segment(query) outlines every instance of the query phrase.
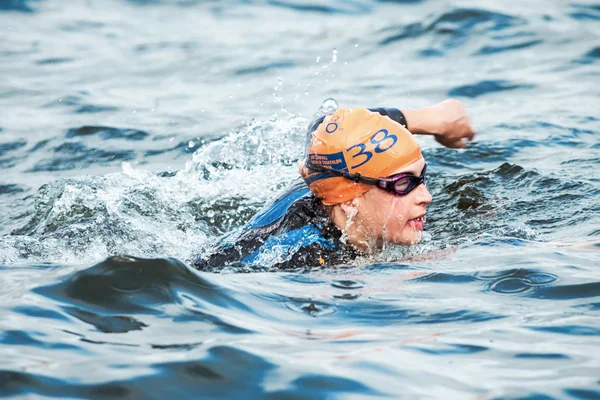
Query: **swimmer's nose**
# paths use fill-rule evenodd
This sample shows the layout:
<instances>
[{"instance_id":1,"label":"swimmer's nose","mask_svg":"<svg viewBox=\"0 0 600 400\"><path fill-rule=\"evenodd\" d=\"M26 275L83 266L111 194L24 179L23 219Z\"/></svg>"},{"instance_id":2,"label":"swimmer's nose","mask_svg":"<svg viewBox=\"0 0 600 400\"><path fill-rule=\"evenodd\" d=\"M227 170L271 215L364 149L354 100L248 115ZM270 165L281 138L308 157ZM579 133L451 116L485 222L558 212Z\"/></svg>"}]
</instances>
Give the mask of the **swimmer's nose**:
<instances>
[{"instance_id":1,"label":"swimmer's nose","mask_svg":"<svg viewBox=\"0 0 600 400\"><path fill-rule=\"evenodd\" d=\"M423 205L427 205L432 202L432 197L427 188L425 184L421 184L414 190L418 190L416 199L418 204Z\"/></svg>"}]
</instances>

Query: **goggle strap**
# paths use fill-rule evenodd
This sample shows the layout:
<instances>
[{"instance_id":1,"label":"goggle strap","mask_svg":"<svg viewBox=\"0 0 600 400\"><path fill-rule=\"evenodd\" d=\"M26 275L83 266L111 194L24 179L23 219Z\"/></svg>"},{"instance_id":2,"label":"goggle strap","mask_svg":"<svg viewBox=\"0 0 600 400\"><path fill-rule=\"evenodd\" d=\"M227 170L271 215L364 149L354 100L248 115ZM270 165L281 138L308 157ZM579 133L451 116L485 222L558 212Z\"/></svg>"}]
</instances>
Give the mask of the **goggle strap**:
<instances>
[{"instance_id":1,"label":"goggle strap","mask_svg":"<svg viewBox=\"0 0 600 400\"><path fill-rule=\"evenodd\" d=\"M342 177L353 181L357 183L377 184L378 180L379 179L367 177L363 176L359 173L354 174L346 173L336 170L315 165L307 161L305 165L307 168L319 172L323 172Z\"/></svg>"},{"instance_id":2,"label":"goggle strap","mask_svg":"<svg viewBox=\"0 0 600 400\"><path fill-rule=\"evenodd\" d=\"M373 185L393 193L404 196L414 189L421 183L425 184L425 173L427 165L426 163L424 167L421 176L417 176L409 174L405 174L410 180L410 189L406 191L396 191L394 187L389 188L391 182L384 179L380 179L362 176L360 173L352 174L312 164L308 159L305 164L305 168L318 172L322 172L341 177L354 181L356 183L363 183Z\"/></svg>"}]
</instances>

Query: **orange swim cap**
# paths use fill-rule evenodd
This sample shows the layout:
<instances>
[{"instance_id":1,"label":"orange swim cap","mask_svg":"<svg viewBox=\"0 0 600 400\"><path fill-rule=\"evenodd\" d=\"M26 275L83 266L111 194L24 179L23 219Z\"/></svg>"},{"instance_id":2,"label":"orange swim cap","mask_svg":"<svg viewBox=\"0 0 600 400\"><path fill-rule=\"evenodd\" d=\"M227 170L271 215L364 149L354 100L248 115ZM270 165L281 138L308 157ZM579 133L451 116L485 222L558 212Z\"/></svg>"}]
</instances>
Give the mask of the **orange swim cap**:
<instances>
[{"instance_id":1,"label":"orange swim cap","mask_svg":"<svg viewBox=\"0 0 600 400\"><path fill-rule=\"evenodd\" d=\"M307 160L313 165L374 178L386 177L415 162L422 156L419 145L410 132L400 124L381 114L361 108L345 108L327 116L312 134L306 157L299 165L300 174L312 192L327 206L346 202L367 192L372 186L356 182L345 178L311 170L306 165Z\"/></svg>"}]
</instances>

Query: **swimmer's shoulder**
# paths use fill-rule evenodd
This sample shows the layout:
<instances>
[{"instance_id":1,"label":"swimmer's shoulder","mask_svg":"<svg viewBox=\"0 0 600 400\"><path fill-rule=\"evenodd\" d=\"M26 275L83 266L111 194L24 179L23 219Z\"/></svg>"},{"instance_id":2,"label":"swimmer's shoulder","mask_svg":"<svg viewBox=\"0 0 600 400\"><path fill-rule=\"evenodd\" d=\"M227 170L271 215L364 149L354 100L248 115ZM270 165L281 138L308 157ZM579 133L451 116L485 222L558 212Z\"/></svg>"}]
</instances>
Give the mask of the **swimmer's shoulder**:
<instances>
[{"instance_id":1,"label":"swimmer's shoulder","mask_svg":"<svg viewBox=\"0 0 600 400\"><path fill-rule=\"evenodd\" d=\"M305 205L314 203L314 196L310 191L302 179L298 179L273 201L266 206L249 221L241 230L248 231L258 229L264 229L278 225L279 222L291 213Z\"/></svg>"}]
</instances>

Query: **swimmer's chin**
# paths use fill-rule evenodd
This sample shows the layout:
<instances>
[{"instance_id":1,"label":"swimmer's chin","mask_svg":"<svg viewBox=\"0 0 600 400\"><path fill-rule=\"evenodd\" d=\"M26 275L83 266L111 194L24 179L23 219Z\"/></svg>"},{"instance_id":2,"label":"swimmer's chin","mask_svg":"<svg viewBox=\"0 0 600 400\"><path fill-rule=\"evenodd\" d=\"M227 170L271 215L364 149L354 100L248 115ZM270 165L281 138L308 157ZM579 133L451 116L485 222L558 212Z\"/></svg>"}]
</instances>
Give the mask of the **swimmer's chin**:
<instances>
[{"instance_id":1,"label":"swimmer's chin","mask_svg":"<svg viewBox=\"0 0 600 400\"><path fill-rule=\"evenodd\" d=\"M419 244L423 238L423 229L416 229L412 228L407 228L405 232L396 236L389 237L381 241L377 250L381 250L384 242L388 244L403 246L410 246Z\"/></svg>"},{"instance_id":2,"label":"swimmer's chin","mask_svg":"<svg viewBox=\"0 0 600 400\"><path fill-rule=\"evenodd\" d=\"M423 237L423 229L421 229L414 232L416 233L416 237L412 244L415 245L419 244L422 241Z\"/></svg>"}]
</instances>

